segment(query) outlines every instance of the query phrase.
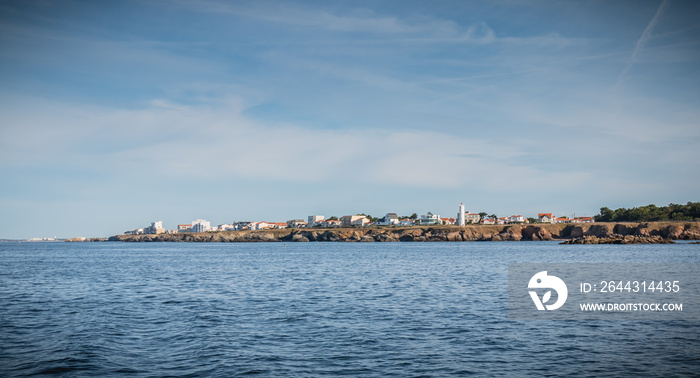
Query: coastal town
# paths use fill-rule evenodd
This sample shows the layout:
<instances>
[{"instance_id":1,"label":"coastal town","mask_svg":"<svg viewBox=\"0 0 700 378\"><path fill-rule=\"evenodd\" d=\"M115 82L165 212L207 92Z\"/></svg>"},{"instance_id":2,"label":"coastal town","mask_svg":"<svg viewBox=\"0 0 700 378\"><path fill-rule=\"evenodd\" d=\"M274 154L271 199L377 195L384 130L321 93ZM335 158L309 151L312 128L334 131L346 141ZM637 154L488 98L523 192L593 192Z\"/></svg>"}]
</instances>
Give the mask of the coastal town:
<instances>
[{"instance_id":1,"label":"coastal town","mask_svg":"<svg viewBox=\"0 0 700 378\"><path fill-rule=\"evenodd\" d=\"M293 228L322 228L355 227L389 226L400 227L446 225L452 225L463 226L471 224L495 225L516 224L547 223L594 223L594 217L576 217L556 216L551 213L538 213L536 217L525 217L521 215L512 215L505 217L501 217L483 212L477 213L466 211L463 202L459 207L455 218L445 217L428 212L419 216L415 213L410 216L399 217L396 213L387 213L381 218L375 218L365 214L347 215L340 217L331 216L327 218L323 215L310 215L305 219L290 219L285 222L263 221L242 221L212 226L210 222L204 219L197 219L187 224L178 224L175 229L165 229L162 221L152 222L150 226L124 231L125 235L157 234L172 233L195 233L229 231L278 229Z\"/></svg>"}]
</instances>

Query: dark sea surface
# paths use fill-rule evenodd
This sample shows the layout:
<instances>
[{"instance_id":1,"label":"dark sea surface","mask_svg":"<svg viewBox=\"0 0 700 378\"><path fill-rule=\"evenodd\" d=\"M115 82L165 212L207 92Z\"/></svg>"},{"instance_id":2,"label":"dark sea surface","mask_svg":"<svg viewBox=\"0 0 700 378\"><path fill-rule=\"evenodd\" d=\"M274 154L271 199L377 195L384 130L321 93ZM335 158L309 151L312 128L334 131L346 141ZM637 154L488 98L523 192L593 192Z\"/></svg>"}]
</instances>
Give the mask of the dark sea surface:
<instances>
[{"instance_id":1,"label":"dark sea surface","mask_svg":"<svg viewBox=\"0 0 700 378\"><path fill-rule=\"evenodd\" d=\"M63 374L70 376L227 376L254 374L277 376L436 376L459 375L554 376L687 376L700 374L700 323L685 321L626 321L614 320L508 321L507 306L508 262L700 262L700 245L559 245L555 242L448 242L442 243L265 243L253 244L197 243L0 243L0 376Z\"/></svg>"}]
</instances>

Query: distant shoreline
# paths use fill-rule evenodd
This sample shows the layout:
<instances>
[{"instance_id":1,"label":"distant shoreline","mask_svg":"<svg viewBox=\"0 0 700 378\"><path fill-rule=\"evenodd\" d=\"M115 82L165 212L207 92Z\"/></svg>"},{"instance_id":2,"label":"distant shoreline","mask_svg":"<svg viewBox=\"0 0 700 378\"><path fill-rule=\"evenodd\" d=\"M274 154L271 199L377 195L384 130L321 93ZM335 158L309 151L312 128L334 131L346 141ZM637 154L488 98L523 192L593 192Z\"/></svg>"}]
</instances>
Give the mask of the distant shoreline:
<instances>
[{"instance_id":1,"label":"distant shoreline","mask_svg":"<svg viewBox=\"0 0 700 378\"><path fill-rule=\"evenodd\" d=\"M222 231L218 232L130 235L116 235L106 239L98 238L88 239L84 241L157 242L311 242L315 241L330 242L407 242L518 241L565 240L579 238L617 238L626 236L649 237L658 237L674 240L700 240L700 222L655 222L633 223L598 223L580 224L556 224L433 226L391 227L325 228L305 228L275 229L255 231Z\"/></svg>"}]
</instances>

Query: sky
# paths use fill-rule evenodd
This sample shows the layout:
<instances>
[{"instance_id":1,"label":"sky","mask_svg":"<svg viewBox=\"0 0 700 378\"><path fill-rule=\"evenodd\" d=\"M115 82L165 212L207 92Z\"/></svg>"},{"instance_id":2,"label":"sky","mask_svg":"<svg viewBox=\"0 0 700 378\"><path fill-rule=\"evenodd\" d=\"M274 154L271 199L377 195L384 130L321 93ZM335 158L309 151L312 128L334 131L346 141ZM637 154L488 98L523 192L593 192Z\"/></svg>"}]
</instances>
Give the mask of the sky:
<instances>
[{"instance_id":1,"label":"sky","mask_svg":"<svg viewBox=\"0 0 700 378\"><path fill-rule=\"evenodd\" d=\"M215 224L246 220L280 221L320 214L327 217L363 213L375 216L432 212L454 218L462 201L469 211L533 217L540 211L562 216L594 216L603 205L612 208L700 201L700 2L690 1L319 1L96 1L0 0L0 238L110 236L160 220L169 229L201 217Z\"/></svg>"}]
</instances>

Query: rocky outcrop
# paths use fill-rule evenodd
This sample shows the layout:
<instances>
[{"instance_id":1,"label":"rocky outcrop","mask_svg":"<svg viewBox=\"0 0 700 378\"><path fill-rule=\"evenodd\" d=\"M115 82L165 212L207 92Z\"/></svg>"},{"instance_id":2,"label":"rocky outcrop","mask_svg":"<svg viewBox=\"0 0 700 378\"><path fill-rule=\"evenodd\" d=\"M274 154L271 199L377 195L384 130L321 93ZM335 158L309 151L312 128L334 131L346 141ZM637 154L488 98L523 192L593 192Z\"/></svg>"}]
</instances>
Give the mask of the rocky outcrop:
<instances>
[{"instance_id":1,"label":"rocky outcrop","mask_svg":"<svg viewBox=\"0 0 700 378\"><path fill-rule=\"evenodd\" d=\"M584 235L589 236L594 236L600 238L610 237L615 234L614 229L614 224L600 223L602 224L594 224L589 227L584 233Z\"/></svg>"},{"instance_id":2,"label":"rocky outcrop","mask_svg":"<svg viewBox=\"0 0 700 378\"><path fill-rule=\"evenodd\" d=\"M700 224L696 223L674 224L669 224L661 231L661 235L668 238L682 240L700 240Z\"/></svg>"},{"instance_id":3,"label":"rocky outcrop","mask_svg":"<svg viewBox=\"0 0 700 378\"><path fill-rule=\"evenodd\" d=\"M684 231L684 229L683 225L675 224L673 225L669 225L662 230L661 232L661 236L665 238L676 239L680 239Z\"/></svg>"},{"instance_id":4,"label":"rocky outcrop","mask_svg":"<svg viewBox=\"0 0 700 378\"><path fill-rule=\"evenodd\" d=\"M638 226L639 225L633 224L616 224L613 228L613 232L616 234L623 235L623 236L627 235L631 235L635 233Z\"/></svg>"},{"instance_id":5,"label":"rocky outcrop","mask_svg":"<svg viewBox=\"0 0 700 378\"><path fill-rule=\"evenodd\" d=\"M520 241L522 238L522 226L508 226L500 233L496 235L492 236L492 241Z\"/></svg>"},{"instance_id":6,"label":"rocky outcrop","mask_svg":"<svg viewBox=\"0 0 700 378\"><path fill-rule=\"evenodd\" d=\"M522 240L529 240L538 241L553 240L551 233L545 228L537 226L528 226L522 229Z\"/></svg>"},{"instance_id":7,"label":"rocky outcrop","mask_svg":"<svg viewBox=\"0 0 700 378\"><path fill-rule=\"evenodd\" d=\"M635 236L641 236L645 237L654 236L660 236L661 233L659 229L650 226L650 224L646 223L647 224L642 224L638 227L634 233Z\"/></svg>"},{"instance_id":8,"label":"rocky outcrop","mask_svg":"<svg viewBox=\"0 0 700 378\"><path fill-rule=\"evenodd\" d=\"M559 244L674 244L675 242L669 239L657 235L653 236L642 236L628 235L624 236L620 235L615 235L607 237L585 236L578 238L568 240Z\"/></svg>"},{"instance_id":9,"label":"rocky outcrop","mask_svg":"<svg viewBox=\"0 0 700 378\"><path fill-rule=\"evenodd\" d=\"M655 237L666 239L700 240L700 222L655 222L640 224L634 223L616 224L612 223L568 224L507 225L503 226L489 225L415 227L383 227L314 229L292 229L253 231L239 231L145 235L119 235L111 237L109 241L142 242L318 242L420 242L443 241L455 242L470 241L537 241L563 239L588 240L620 240L627 236L644 238Z\"/></svg>"},{"instance_id":10,"label":"rocky outcrop","mask_svg":"<svg viewBox=\"0 0 700 378\"><path fill-rule=\"evenodd\" d=\"M571 226L571 227L569 230L569 237L574 238L579 238L584 236L584 231L582 227L580 226Z\"/></svg>"},{"instance_id":11,"label":"rocky outcrop","mask_svg":"<svg viewBox=\"0 0 700 378\"><path fill-rule=\"evenodd\" d=\"M571 239L582 238L586 236L594 236L598 238L607 238L619 236L639 236L643 237L656 236L660 236L663 238L681 240L700 240L700 222L649 222L647 223L595 223L565 226L560 234L553 238L569 238Z\"/></svg>"}]
</instances>

